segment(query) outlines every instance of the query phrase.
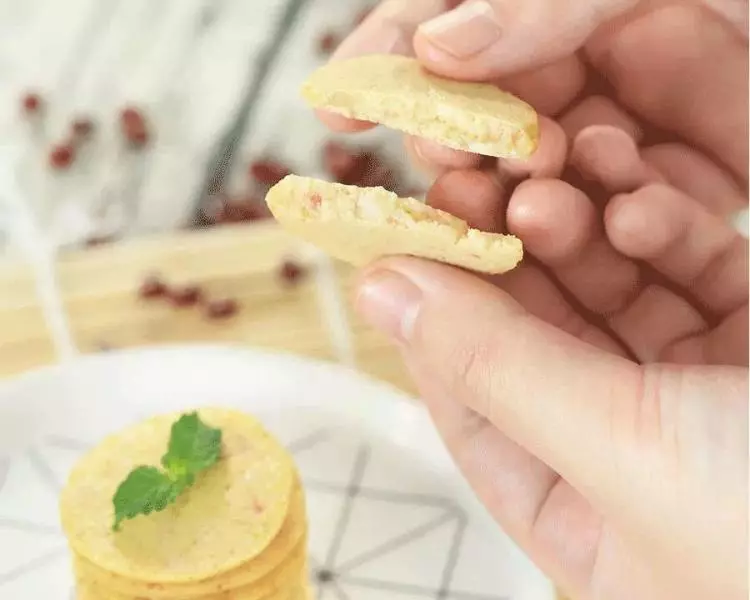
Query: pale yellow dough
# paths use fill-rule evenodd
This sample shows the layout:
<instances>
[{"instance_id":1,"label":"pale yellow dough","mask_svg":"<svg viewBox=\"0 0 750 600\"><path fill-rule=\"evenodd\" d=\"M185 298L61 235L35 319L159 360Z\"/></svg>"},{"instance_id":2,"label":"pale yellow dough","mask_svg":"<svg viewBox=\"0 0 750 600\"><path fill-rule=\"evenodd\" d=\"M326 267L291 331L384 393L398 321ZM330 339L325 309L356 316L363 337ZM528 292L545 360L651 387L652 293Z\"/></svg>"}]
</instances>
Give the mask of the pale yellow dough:
<instances>
[{"instance_id":1,"label":"pale yellow dough","mask_svg":"<svg viewBox=\"0 0 750 600\"><path fill-rule=\"evenodd\" d=\"M520 240L514 236L483 232L469 227L466 222L445 212L432 208L413 198L401 198L382 188L361 188L290 175L270 190L266 199L269 207L278 222L291 233L317 246L332 256L357 266L362 266L378 258L389 255L408 255L426 258L480 272L495 274L512 270L523 258L523 248Z\"/></svg>"},{"instance_id":2,"label":"pale yellow dough","mask_svg":"<svg viewBox=\"0 0 750 600\"><path fill-rule=\"evenodd\" d=\"M435 141L452 148L494 157L526 159L536 150L539 140L539 127L537 113L530 105L490 84L460 82L439 77L424 70L416 59L393 55L369 55L327 64L314 72L302 86L302 95L311 106L334 112L348 117L382 124L390 128Z\"/></svg>"}]
</instances>

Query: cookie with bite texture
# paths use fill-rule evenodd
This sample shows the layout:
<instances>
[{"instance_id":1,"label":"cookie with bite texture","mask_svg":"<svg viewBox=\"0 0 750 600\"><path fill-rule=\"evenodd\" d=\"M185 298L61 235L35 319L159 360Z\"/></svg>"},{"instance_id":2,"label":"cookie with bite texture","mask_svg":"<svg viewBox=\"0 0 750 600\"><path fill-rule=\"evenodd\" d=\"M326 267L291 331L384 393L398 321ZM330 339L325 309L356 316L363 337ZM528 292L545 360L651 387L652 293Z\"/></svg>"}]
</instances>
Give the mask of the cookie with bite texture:
<instances>
[{"instance_id":1,"label":"cookie with bite texture","mask_svg":"<svg viewBox=\"0 0 750 600\"><path fill-rule=\"evenodd\" d=\"M357 266L363 266L380 257L391 255L408 255L430 259L475 271L494 274L506 272L514 268L523 258L522 242L515 236L484 232L470 228L466 222L445 212L428 206L413 198L402 198L382 188L362 188L291 175L272 187L266 198L268 206L279 223L291 233L316 246L336 258Z\"/></svg>"},{"instance_id":2,"label":"cookie with bite texture","mask_svg":"<svg viewBox=\"0 0 750 600\"><path fill-rule=\"evenodd\" d=\"M491 84L463 82L442 78L425 70L416 59L397 55L368 55L345 60L330 62L312 73L302 86L302 96L312 106L351 118L378 123L390 128L435 141L451 148L493 157L526 159L533 154L539 144L539 126L537 113L530 105Z\"/></svg>"}]
</instances>

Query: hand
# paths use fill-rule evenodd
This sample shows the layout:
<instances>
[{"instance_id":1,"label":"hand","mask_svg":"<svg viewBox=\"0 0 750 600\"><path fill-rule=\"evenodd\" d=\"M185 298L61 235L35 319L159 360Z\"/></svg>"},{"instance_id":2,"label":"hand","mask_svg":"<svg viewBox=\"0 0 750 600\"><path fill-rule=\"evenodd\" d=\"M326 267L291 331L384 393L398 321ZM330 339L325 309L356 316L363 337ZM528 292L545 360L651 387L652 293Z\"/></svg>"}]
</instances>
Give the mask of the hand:
<instances>
[{"instance_id":1,"label":"hand","mask_svg":"<svg viewBox=\"0 0 750 600\"><path fill-rule=\"evenodd\" d=\"M530 256L519 269L503 277L482 279L448 267L415 259L390 258L365 270L358 294L358 310L399 344L433 418L460 467L490 511L540 567L577 599L745 598L747 594L748 418L748 246L725 222L724 215L747 203L747 35L745 2L732 2L628 2L539 0L489 2L490 23L473 21L451 36L445 25L417 30L412 47L431 70L457 78L496 80L545 111L540 151L526 165L501 161L486 171L465 170L479 165L479 158L435 147L424 163L448 172L437 179L427 200L485 230L509 230L523 239ZM442 13L442 2L416 1L381 6L339 52L411 51L410 39L417 26ZM351 129L366 126L325 115L332 126ZM592 81L587 68L611 81L611 88ZM555 138L563 140L563 152L547 152ZM566 107L582 93L583 98L572 110ZM564 170L567 181L551 179Z\"/></svg>"},{"instance_id":2,"label":"hand","mask_svg":"<svg viewBox=\"0 0 750 600\"><path fill-rule=\"evenodd\" d=\"M637 173L635 177L658 176L685 192L711 204L711 210L724 215L746 206L746 194L736 184L733 174L746 186L748 177L747 1L731 0L495 0L491 2L450 0L386 0L337 50L332 60L370 53L394 53L416 55L430 71L452 78L494 82L530 102L541 114L541 147L528 162L501 160L496 165L504 181L524 176L555 177L562 173L569 144L574 150L576 167L587 170L586 157L604 150L616 167L628 162L629 148L608 140L589 139L579 144L578 136L588 125L612 125L628 133L635 142L648 144L642 153L646 173ZM443 147L429 141L407 136L406 147L417 165L438 175L448 170L479 167L481 157ZM321 111L320 118L336 131L358 131L374 126ZM445 8L460 5L447 13Z\"/></svg>"}]
</instances>

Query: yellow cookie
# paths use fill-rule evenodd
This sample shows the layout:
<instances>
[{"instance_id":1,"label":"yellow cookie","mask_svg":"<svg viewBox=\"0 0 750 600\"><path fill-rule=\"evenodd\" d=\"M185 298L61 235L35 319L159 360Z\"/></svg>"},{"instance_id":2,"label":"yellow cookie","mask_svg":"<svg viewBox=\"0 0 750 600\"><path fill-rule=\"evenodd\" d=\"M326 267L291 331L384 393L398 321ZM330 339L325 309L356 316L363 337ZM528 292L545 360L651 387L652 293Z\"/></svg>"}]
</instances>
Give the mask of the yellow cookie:
<instances>
[{"instance_id":1,"label":"yellow cookie","mask_svg":"<svg viewBox=\"0 0 750 600\"><path fill-rule=\"evenodd\" d=\"M266 199L271 212L284 228L308 242L316 245L334 257L358 266L364 265L382 256L403 254L426 258L486 273L502 273L513 269L523 258L522 242L514 236L482 232L469 227L466 222L445 212L432 208L413 198L401 198L382 188L360 188L290 175L270 190Z\"/></svg>"},{"instance_id":2,"label":"yellow cookie","mask_svg":"<svg viewBox=\"0 0 750 600\"><path fill-rule=\"evenodd\" d=\"M286 597L290 594L300 592L308 583L308 574L306 550L306 545L304 541L287 560L280 570L241 588L223 591L215 593L192 597L195 600L263 600L267 598ZM153 600L158 597L151 594L126 594L108 589L95 580L91 580L84 577L77 577L77 592L78 600ZM185 600L186 597L178 594L171 597L175 600Z\"/></svg>"},{"instance_id":3,"label":"yellow cookie","mask_svg":"<svg viewBox=\"0 0 750 600\"><path fill-rule=\"evenodd\" d=\"M75 571L79 579L92 582L98 587L131 597L145 597L164 600L173 599L189 599L219 593L226 590L244 587L254 583L264 578L278 578L278 573L283 572L285 565L299 548L305 546L307 529L305 499L301 484L297 480L293 493L288 515L278 534L262 553L249 562L234 569L210 578L199 581L178 583L157 583L135 580L105 571L80 556L74 557Z\"/></svg>"},{"instance_id":4,"label":"yellow cookie","mask_svg":"<svg viewBox=\"0 0 750 600\"><path fill-rule=\"evenodd\" d=\"M278 534L287 516L296 476L292 459L284 448L251 416L234 410L205 409L198 411L202 421L223 431L222 456L218 463L199 475L194 485L165 510L124 522L119 532L112 532L113 512L112 497L119 484L133 468L139 465L158 465L167 447L171 426L181 415L164 415L142 422L108 438L78 462L61 495L60 507L63 529L74 552L99 568L133 580L164 583L200 581L234 569L249 562L261 554Z\"/></svg>"},{"instance_id":5,"label":"yellow cookie","mask_svg":"<svg viewBox=\"0 0 750 600\"><path fill-rule=\"evenodd\" d=\"M416 59L392 55L371 55L330 63L315 71L303 85L302 95L310 105L352 118L379 123L391 128L432 140L453 148L494 157L528 158L537 148L539 139L538 117L533 108L518 98L491 85L448 80L427 72Z\"/></svg>"}]
</instances>

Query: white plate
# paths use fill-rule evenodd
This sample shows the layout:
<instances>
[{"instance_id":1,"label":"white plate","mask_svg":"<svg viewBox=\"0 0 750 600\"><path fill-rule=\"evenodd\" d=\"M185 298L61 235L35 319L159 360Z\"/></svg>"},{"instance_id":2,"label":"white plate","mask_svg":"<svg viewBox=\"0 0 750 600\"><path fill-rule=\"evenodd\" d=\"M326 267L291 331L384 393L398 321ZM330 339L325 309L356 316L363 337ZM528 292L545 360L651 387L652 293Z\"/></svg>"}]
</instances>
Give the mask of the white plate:
<instances>
[{"instance_id":1,"label":"white plate","mask_svg":"<svg viewBox=\"0 0 750 600\"><path fill-rule=\"evenodd\" d=\"M118 352L83 358L68 366L43 369L0 386L0 598L19 600L68 600L74 597L70 566L57 515L57 495L71 466L84 450L109 433L152 414L218 404L253 411L293 451L305 481L310 521L310 555L314 580L333 579L316 585L321 600L402 600L424 598L455 600L552 600L553 587L487 516L460 478L421 408L400 393L337 365L241 349L198 346Z\"/></svg>"}]
</instances>

